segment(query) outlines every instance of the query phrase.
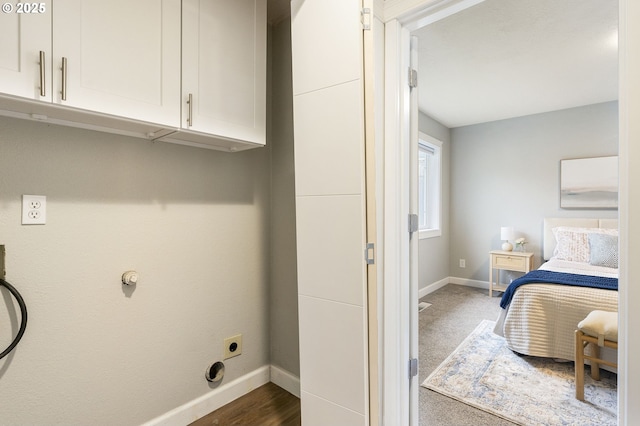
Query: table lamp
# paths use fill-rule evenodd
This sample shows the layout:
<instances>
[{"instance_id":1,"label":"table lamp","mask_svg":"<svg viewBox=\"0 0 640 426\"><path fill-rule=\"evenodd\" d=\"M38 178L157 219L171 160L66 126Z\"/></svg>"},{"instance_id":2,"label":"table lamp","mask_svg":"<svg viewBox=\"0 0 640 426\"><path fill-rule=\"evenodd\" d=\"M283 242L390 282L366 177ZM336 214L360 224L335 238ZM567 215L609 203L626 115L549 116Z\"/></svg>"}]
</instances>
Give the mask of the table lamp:
<instances>
[{"instance_id":1,"label":"table lamp","mask_svg":"<svg viewBox=\"0 0 640 426\"><path fill-rule=\"evenodd\" d=\"M511 251L513 250L513 246L509 241L514 239L514 228L512 227L501 227L501 240L503 240L502 249L504 251Z\"/></svg>"}]
</instances>

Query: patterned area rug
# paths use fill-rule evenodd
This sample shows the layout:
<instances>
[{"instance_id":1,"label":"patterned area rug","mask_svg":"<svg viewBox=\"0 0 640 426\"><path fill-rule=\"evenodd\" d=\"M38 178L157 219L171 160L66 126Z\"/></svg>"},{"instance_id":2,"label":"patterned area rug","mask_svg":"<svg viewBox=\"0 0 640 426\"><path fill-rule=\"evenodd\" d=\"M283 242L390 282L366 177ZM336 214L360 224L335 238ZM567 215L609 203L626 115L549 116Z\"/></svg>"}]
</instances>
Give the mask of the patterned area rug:
<instances>
[{"instance_id":1,"label":"patterned area rug","mask_svg":"<svg viewBox=\"0 0 640 426\"><path fill-rule=\"evenodd\" d=\"M517 355L506 347L504 339L493 333L494 321L483 320L478 326L459 346L424 382L422 386L521 425L599 425L617 425L617 385L616 376L603 371L599 382L593 381L589 375L589 367L585 372L585 401L575 400L574 367L572 362L556 362L549 359Z\"/></svg>"}]
</instances>

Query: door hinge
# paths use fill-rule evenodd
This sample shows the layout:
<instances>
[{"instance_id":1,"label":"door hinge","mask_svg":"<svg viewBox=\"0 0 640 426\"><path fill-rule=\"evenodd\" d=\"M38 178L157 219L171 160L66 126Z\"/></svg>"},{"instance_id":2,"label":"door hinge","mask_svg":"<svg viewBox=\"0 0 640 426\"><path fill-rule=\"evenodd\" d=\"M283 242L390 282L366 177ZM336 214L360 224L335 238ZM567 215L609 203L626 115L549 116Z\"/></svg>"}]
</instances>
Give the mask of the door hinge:
<instances>
[{"instance_id":1,"label":"door hinge","mask_svg":"<svg viewBox=\"0 0 640 426\"><path fill-rule=\"evenodd\" d=\"M418 84L418 75L416 70L409 67L408 72L408 83L410 88L416 88Z\"/></svg>"},{"instance_id":2,"label":"door hinge","mask_svg":"<svg viewBox=\"0 0 640 426\"><path fill-rule=\"evenodd\" d=\"M363 27L364 30L370 30L371 28L371 9L369 8L363 8L361 11L361 20Z\"/></svg>"},{"instance_id":3,"label":"door hinge","mask_svg":"<svg viewBox=\"0 0 640 426\"><path fill-rule=\"evenodd\" d=\"M408 217L408 229L409 233L417 232L419 229L419 222L418 215L416 214L409 214Z\"/></svg>"},{"instance_id":4,"label":"door hinge","mask_svg":"<svg viewBox=\"0 0 640 426\"><path fill-rule=\"evenodd\" d=\"M417 376L418 372L418 359L414 358L409 360L409 378L411 378Z\"/></svg>"},{"instance_id":5,"label":"door hinge","mask_svg":"<svg viewBox=\"0 0 640 426\"><path fill-rule=\"evenodd\" d=\"M366 244L365 255L365 260L367 265L375 264L375 247L374 243L368 243Z\"/></svg>"}]
</instances>

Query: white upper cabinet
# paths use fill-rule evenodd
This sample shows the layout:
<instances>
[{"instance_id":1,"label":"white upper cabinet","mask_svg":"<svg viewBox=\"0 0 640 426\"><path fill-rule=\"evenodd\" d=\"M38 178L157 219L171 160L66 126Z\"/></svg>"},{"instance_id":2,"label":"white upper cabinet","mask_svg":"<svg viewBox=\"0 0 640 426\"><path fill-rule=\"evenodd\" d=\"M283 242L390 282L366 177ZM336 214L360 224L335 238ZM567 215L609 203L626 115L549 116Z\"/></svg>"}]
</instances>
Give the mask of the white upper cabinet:
<instances>
[{"instance_id":1,"label":"white upper cabinet","mask_svg":"<svg viewBox=\"0 0 640 426\"><path fill-rule=\"evenodd\" d=\"M108 0L55 0L53 19L53 102L86 110L171 126L179 127L180 107L180 0Z\"/></svg>"},{"instance_id":2,"label":"white upper cabinet","mask_svg":"<svg viewBox=\"0 0 640 426\"><path fill-rule=\"evenodd\" d=\"M11 11L7 10L0 14L0 93L4 93L30 99L47 101L51 101L51 1L38 2L38 10L34 13L18 13L23 11L17 10L14 2L5 3L6 7L11 7ZM45 60L40 64L41 57ZM34 12L30 8L28 12Z\"/></svg>"},{"instance_id":3,"label":"white upper cabinet","mask_svg":"<svg viewBox=\"0 0 640 426\"><path fill-rule=\"evenodd\" d=\"M266 138L266 0L54 0L35 3L6 2L0 15L0 114L157 140L231 151L241 150L265 145ZM29 13L18 13L17 8L29 8Z\"/></svg>"},{"instance_id":4,"label":"white upper cabinet","mask_svg":"<svg viewBox=\"0 0 640 426\"><path fill-rule=\"evenodd\" d=\"M244 141L264 146L266 131L266 0L183 0L182 20L182 129L213 135L231 141Z\"/></svg>"}]
</instances>

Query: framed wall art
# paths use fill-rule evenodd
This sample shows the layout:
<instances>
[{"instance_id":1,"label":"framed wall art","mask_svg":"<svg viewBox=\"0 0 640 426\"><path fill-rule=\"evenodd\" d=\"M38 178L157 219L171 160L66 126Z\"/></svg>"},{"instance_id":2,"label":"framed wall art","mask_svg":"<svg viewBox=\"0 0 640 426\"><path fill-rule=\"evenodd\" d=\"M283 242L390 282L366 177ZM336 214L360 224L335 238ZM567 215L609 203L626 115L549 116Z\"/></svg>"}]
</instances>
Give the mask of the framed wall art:
<instances>
[{"instance_id":1,"label":"framed wall art","mask_svg":"<svg viewBox=\"0 0 640 426\"><path fill-rule=\"evenodd\" d=\"M560 160L560 208L591 209L618 209L618 156Z\"/></svg>"}]
</instances>

